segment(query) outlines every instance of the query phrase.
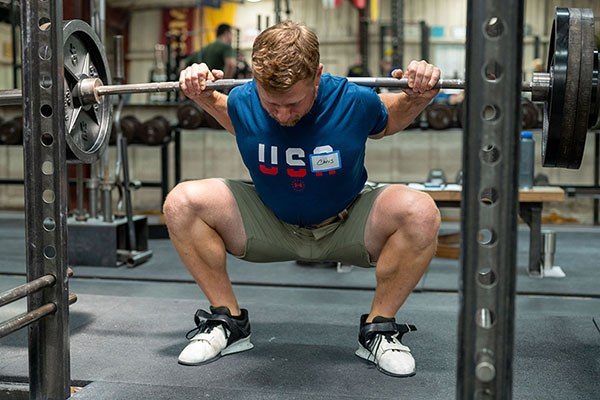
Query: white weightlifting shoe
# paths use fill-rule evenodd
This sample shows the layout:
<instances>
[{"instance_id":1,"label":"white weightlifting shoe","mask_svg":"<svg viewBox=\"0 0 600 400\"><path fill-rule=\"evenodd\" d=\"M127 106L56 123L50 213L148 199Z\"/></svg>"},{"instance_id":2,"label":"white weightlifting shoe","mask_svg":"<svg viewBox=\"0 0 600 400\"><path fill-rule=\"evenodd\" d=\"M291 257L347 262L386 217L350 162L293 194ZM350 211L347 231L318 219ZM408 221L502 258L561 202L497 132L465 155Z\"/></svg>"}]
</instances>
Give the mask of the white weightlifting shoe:
<instances>
[{"instance_id":1,"label":"white weightlifting shoe","mask_svg":"<svg viewBox=\"0 0 600 400\"><path fill-rule=\"evenodd\" d=\"M401 343L402 336L409 331L416 331L415 325L396 324L394 318L375 317L371 323L365 323L368 314L364 314L361 319L359 338L359 347L355 353L357 356L375 364L379 370L385 374L396 377L407 377L415 375L416 371L415 362L409 348Z\"/></svg>"},{"instance_id":2,"label":"white weightlifting shoe","mask_svg":"<svg viewBox=\"0 0 600 400\"><path fill-rule=\"evenodd\" d=\"M203 310L198 310L194 317L197 327L191 330L186 336L190 341L180 354L178 358L178 362L183 365L198 365L210 363L225 355L236 353L252 349L253 345L250 341L250 334L251 330L247 310L243 309L240 317L232 317L228 308L224 307L214 307L210 306L211 314Z\"/></svg>"}]
</instances>

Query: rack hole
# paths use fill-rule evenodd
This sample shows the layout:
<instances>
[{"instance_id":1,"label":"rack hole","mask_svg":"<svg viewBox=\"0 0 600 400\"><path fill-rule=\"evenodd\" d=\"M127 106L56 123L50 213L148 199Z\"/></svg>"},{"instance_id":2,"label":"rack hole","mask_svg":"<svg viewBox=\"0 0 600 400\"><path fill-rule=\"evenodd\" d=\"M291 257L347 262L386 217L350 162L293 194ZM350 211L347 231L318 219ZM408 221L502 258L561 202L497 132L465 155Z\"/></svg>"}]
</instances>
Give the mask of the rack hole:
<instances>
[{"instance_id":1,"label":"rack hole","mask_svg":"<svg viewBox=\"0 0 600 400\"><path fill-rule=\"evenodd\" d=\"M47 104L44 104L41 108L41 114L45 117L49 118L51 116L53 111L51 106Z\"/></svg>"},{"instance_id":2,"label":"rack hole","mask_svg":"<svg viewBox=\"0 0 600 400\"><path fill-rule=\"evenodd\" d=\"M504 30L504 25L502 21L502 20L497 17L494 16L489 19L488 20L485 25L485 32L488 36L492 38L496 38L502 35Z\"/></svg>"},{"instance_id":3,"label":"rack hole","mask_svg":"<svg viewBox=\"0 0 600 400\"><path fill-rule=\"evenodd\" d=\"M494 82L501 78L502 72L502 67L494 60L492 60L487 63L484 68L484 75L487 80L491 82Z\"/></svg>"},{"instance_id":4,"label":"rack hole","mask_svg":"<svg viewBox=\"0 0 600 400\"><path fill-rule=\"evenodd\" d=\"M39 19L38 24L40 30L42 31L46 31L50 29L51 23L49 18L47 17L43 17Z\"/></svg>"},{"instance_id":5,"label":"rack hole","mask_svg":"<svg viewBox=\"0 0 600 400\"><path fill-rule=\"evenodd\" d=\"M49 245L45 247L43 252L44 256L48 259L54 259L56 255L56 250L54 246L50 245Z\"/></svg>"},{"instance_id":6,"label":"rack hole","mask_svg":"<svg viewBox=\"0 0 600 400\"><path fill-rule=\"evenodd\" d=\"M487 228L483 228L478 231L477 239L478 243L484 246L490 246L494 244L496 240L496 236L494 231L491 229Z\"/></svg>"},{"instance_id":7,"label":"rack hole","mask_svg":"<svg viewBox=\"0 0 600 400\"><path fill-rule=\"evenodd\" d=\"M500 157L500 152L497 147L493 144L488 144L483 146L480 155L481 158L485 163L492 164L498 161Z\"/></svg>"},{"instance_id":8,"label":"rack hole","mask_svg":"<svg viewBox=\"0 0 600 400\"><path fill-rule=\"evenodd\" d=\"M498 199L498 192L493 188L489 187L483 189L480 194L480 201L482 205L490 206L496 203Z\"/></svg>"},{"instance_id":9,"label":"rack hole","mask_svg":"<svg viewBox=\"0 0 600 400\"><path fill-rule=\"evenodd\" d=\"M485 267L487 268L480 269L478 272L478 281L481 285L485 287L489 287L495 284L496 280L496 275L494 271L490 268Z\"/></svg>"},{"instance_id":10,"label":"rack hole","mask_svg":"<svg viewBox=\"0 0 600 400\"><path fill-rule=\"evenodd\" d=\"M41 140L42 144L47 147L51 146L53 143L53 136L49 133L44 133L43 135L42 133Z\"/></svg>"},{"instance_id":11,"label":"rack hole","mask_svg":"<svg viewBox=\"0 0 600 400\"><path fill-rule=\"evenodd\" d=\"M42 198L44 202L49 204L53 203L55 199L55 195L53 191L48 189L46 190L44 190L42 194Z\"/></svg>"},{"instance_id":12,"label":"rack hole","mask_svg":"<svg viewBox=\"0 0 600 400\"><path fill-rule=\"evenodd\" d=\"M489 329L494 325L495 321L495 317L494 312L487 308L479 308L476 313L476 322L478 326L485 329Z\"/></svg>"},{"instance_id":13,"label":"rack hole","mask_svg":"<svg viewBox=\"0 0 600 400\"><path fill-rule=\"evenodd\" d=\"M43 174L48 175L52 175L53 173L53 163L49 161L45 161L42 165L42 170Z\"/></svg>"},{"instance_id":14,"label":"rack hole","mask_svg":"<svg viewBox=\"0 0 600 400\"><path fill-rule=\"evenodd\" d=\"M41 60L45 60L46 61L51 59L52 53L50 47L47 45L44 45L40 46L38 53Z\"/></svg>"},{"instance_id":15,"label":"rack hole","mask_svg":"<svg viewBox=\"0 0 600 400\"><path fill-rule=\"evenodd\" d=\"M499 110L496 106L492 105L486 105L483 109L481 114L483 119L487 121L493 121L498 119L500 114Z\"/></svg>"},{"instance_id":16,"label":"rack hole","mask_svg":"<svg viewBox=\"0 0 600 400\"><path fill-rule=\"evenodd\" d=\"M43 226L46 231L52 231L54 230L56 225L54 219L50 217L46 217L43 222Z\"/></svg>"}]
</instances>

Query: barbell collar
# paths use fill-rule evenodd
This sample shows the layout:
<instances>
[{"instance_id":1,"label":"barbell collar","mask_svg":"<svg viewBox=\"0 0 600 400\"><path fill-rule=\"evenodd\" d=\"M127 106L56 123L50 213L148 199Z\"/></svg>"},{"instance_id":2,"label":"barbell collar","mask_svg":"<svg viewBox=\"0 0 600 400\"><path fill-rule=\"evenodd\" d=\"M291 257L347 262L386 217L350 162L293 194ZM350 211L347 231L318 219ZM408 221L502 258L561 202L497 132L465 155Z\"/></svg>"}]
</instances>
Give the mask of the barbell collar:
<instances>
[{"instance_id":1,"label":"barbell collar","mask_svg":"<svg viewBox=\"0 0 600 400\"><path fill-rule=\"evenodd\" d=\"M550 73L534 73L531 84L532 84L532 101L543 102L548 99L551 86L552 76Z\"/></svg>"}]
</instances>

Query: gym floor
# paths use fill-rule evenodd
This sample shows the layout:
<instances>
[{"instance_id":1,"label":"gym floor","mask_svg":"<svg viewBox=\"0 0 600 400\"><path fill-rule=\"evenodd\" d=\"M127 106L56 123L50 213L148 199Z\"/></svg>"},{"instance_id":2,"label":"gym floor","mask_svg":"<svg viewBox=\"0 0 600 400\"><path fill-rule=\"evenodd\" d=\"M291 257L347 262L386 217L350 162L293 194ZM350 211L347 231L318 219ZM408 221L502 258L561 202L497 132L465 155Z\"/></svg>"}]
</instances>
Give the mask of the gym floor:
<instances>
[{"instance_id":1,"label":"gym floor","mask_svg":"<svg viewBox=\"0 0 600 400\"><path fill-rule=\"evenodd\" d=\"M71 373L74 384L83 387L73 399L172 399L195 398L228 399L236 397L247 399L447 399L455 397L457 338L459 264L457 260L434 259L428 272L397 316L398 322L416 324L419 331L406 334L404 341L412 350L417 362L417 376L402 379L386 376L353 354L357 343L359 315L368 311L375 284L374 271L356 268L341 274L334 268L298 265L294 263L251 264L229 257L228 269L241 305L249 310L255 348L248 352L227 356L208 365L192 367L177 364L177 356L186 343L185 333L194 327L193 315L197 308L207 309L208 303L191 279L168 240L152 240L149 245L155 253L150 261L135 268L74 267L69 289L80 299L71 308ZM568 275L562 279L534 279L526 276L528 232L520 225L519 235L513 399L598 399L600 395L600 228L549 227L557 232L556 262ZM25 282L24 220L22 215L1 214L0 219L0 293ZM0 382L26 383L28 378L27 331L22 330L0 340ZM26 302L20 301L0 309L0 322L25 310ZM454 229L457 225L445 224L443 229Z\"/></svg>"}]
</instances>

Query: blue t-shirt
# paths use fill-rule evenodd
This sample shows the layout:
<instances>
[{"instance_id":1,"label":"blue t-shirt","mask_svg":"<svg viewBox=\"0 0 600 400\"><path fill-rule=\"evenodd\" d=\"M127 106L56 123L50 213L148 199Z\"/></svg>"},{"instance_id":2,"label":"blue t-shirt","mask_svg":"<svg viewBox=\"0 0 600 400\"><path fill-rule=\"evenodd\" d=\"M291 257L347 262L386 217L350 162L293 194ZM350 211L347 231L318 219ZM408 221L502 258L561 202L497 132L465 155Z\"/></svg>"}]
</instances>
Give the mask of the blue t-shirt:
<instances>
[{"instance_id":1,"label":"blue t-shirt","mask_svg":"<svg viewBox=\"0 0 600 400\"><path fill-rule=\"evenodd\" d=\"M337 214L349 205L362 189L367 178L367 173L364 163L366 140L368 136L379 133L386 127L388 115L387 110L375 92L371 89L350 83L345 78L322 74L317 97L310 111L294 127L282 127L261 106L254 81L233 89L228 97L228 113L236 133L236 141L244 163L248 169L259 196L278 218L288 223L303 226L316 224Z\"/></svg>"}]
</instances>

